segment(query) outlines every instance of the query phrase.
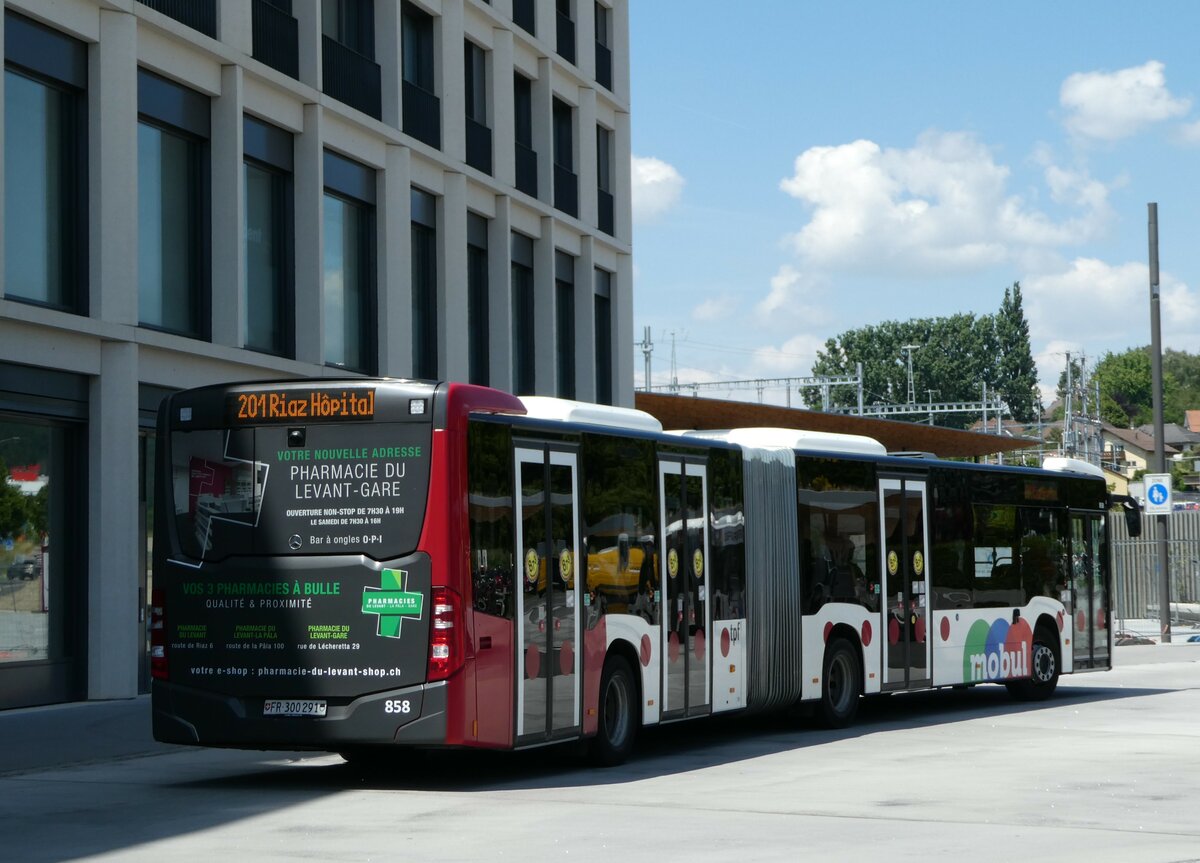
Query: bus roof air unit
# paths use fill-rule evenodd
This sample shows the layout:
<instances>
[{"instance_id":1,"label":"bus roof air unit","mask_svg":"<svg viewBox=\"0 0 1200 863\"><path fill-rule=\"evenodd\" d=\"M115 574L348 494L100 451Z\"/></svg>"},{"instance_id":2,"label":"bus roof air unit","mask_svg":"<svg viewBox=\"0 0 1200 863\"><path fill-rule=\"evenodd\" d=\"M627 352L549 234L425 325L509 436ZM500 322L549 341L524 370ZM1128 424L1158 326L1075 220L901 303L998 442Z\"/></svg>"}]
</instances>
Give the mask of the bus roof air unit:
<instances>
[{"instance_id":1,"label":"bus roof air unit","mask_svg":"<svg viewBox=\"0 0 1200 863\"><path fill-rule=\"evenodd\" d=\"M1042 465L1043 469L1056 472L1081 474L1104 479L1104 474L1101 468L1089 462L1075 458L1054 456L1045 458Z\"/></svg>"},{"instance_id":2,"label":"bus roof air unit","mask_svg":"<svg viewBox=\"0 0 1200 863\"><path fill-rule=\"evenodd\" d=\"M649 414L640 410L588 403L551 397L535 396L520 396L520 400L525 406L528 416L533 418L594 425L612 428L653 432L662 432L662 424Z\"/></svg>"},{"instance_id":3,"label":"bus roof air unit","mask_svg":"<svg viewBox=\"0 0 1200 863\"><path fill-rule=\"evenodd\" d=\"M758 449L771 448L786 448L794 451L839 453L865 455L887 455L886 448L879 442L867 436L772 427L749 427L718 431L705 430L686 432L687 436L726 441L745 447Z\"/></svg>"}]
</instances>

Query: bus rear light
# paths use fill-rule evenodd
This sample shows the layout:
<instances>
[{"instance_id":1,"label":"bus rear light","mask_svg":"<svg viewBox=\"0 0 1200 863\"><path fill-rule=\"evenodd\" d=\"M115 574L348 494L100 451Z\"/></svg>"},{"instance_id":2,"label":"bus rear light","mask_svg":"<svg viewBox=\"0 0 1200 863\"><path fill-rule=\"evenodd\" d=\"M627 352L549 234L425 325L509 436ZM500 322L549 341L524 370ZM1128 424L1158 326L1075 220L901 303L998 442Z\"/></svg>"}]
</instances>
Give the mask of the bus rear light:
<instances>
[{"instance_id":1,"label":"bus rear light","mask_svg":"<svg viewBox=\"0 0 1200 863\"><path fill-rule=\"evenodd\" d=\"M150 638L151 676L155 679L164 680L168 679L168 668L166 652L166 632L164 606L165 594L162 589L153 589L151 599Z\"/></svg>"},{"instance_id":2,"label":"bus rear light","mask_svg":"<svg viewBox=\"0 0 1200 863\"><path fill-rule=\"evenodd\" d=\"M436 587L432 589L432 616L431 639L427 681L443 680L449 677L463 665L465 651L464 640L464 623L461 596L448 588Z\"/></svg>"}]
</instances>

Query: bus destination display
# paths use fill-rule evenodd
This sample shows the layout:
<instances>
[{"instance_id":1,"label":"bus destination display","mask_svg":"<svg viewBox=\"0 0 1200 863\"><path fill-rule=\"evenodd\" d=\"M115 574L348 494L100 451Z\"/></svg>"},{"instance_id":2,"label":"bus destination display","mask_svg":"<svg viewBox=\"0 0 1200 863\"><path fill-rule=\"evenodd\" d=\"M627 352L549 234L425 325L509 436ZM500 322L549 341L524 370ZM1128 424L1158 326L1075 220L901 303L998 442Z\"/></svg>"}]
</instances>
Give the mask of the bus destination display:
<instances>
[{"instance_id":1,"label":"bus destination display","mask_svg":"<svg viewBox=\"0 0 1200 863\"><path fill-rule=\"evenodd\" d=\"M365 389L269 389L233 392L227 396L227 417L231 424L316 421L371 420L375 418L375 388Z\"/></svg>"}]
</instances>

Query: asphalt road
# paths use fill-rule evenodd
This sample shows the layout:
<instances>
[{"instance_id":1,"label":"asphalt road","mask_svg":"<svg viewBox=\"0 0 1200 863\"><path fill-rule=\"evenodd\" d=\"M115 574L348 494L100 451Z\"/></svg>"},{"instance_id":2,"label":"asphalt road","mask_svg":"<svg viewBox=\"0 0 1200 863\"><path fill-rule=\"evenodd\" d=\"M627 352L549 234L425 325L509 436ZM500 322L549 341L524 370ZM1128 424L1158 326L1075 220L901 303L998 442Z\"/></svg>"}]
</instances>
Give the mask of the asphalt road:
<instances>
[{"instance_id":1,"label":"asphalt road","mask_svg":"<svg viewBox=\"0 0 1200 863\"><path fill-rule=\"evenodd\" d=\"M714 721L666 727L644 734L632 763L609 770L588 769L568 748L511 754L452 753L427 759L404 757L383 768L363 772L327 754L271 754L163 747L141 740L134 717L145 713L145 700L0 714L0 860L211 861L274 860L517 860L718 861L772 860L1171 861L1200 860L1200 644L1121 648L1115 671L1064 678L1054 699L1036 706L1014 703L999 686L868 700L854 728L839 732L814 730L786 717ZM14 746L47 750L18 766Z\"/></svg>"}]
</instances>

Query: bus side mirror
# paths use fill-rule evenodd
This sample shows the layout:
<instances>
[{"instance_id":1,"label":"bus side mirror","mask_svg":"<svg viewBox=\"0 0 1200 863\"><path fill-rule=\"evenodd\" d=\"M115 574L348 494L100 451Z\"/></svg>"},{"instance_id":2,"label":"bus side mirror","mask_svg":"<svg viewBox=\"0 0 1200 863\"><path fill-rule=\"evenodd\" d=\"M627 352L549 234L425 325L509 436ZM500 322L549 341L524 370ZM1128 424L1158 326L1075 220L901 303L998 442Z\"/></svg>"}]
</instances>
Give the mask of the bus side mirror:
<instances>
[{"instance_id":1,"label":"bus side mirror","mask_svg":"<svg viewBox=\"0 0 1200 863\"><path fill-rule=\"evenodd\" d=\"M1111 500L1114 505L1119 504L1123 511L1128 534L1132 539L1141 536L1142 530L1141 509L1136 499L1130 496L1122 495L1114 495Z\"/></svg>"}]
</instances>

